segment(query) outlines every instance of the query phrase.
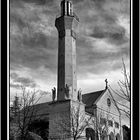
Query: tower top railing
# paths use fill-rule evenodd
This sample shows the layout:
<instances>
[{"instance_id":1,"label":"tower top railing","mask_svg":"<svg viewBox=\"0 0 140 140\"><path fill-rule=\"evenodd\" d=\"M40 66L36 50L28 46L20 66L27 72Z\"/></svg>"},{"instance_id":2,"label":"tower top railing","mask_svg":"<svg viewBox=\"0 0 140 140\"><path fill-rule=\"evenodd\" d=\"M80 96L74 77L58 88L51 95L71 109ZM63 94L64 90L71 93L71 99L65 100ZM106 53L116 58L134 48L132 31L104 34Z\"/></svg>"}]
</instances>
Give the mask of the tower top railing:
<instances>
[{"instance_id":1,"label":"tower top railing","mask_svg":"<svg viewBox=\"0 0 140 140\"><path fill-rule=\"evenodd\" d=\"M69 0L62 0L60 5L61 9L61 14L59 14L55 17L57 18L67 16L74 17L78 22L79 20L79 19L77 15L73 12L73 5L71 1Z\"/></svg>"},{"instance_id":2,"label":"tower top railing","mask_svg":"<svg viewBox=\"0 0 140 140\"><path fill-rule=\"evenodd\" d=\"M73 12L73 15L69 15L69 16L70 17L74 17L79 23L79 19L77 15ZM60 14L56 15L56 18L65 17L63 16L68 16L68 15L63 15Z\"/></svg>"}]
</instances>

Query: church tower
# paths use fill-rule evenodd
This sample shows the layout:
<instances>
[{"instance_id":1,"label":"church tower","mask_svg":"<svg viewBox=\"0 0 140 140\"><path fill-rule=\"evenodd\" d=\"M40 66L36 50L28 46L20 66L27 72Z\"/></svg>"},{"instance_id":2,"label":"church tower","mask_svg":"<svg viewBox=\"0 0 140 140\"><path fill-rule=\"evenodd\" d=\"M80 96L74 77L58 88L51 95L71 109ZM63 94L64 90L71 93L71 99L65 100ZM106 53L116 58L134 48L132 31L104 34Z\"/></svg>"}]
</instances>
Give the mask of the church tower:
<instances>
[{"instance_id":1,"label":"church tower","mask_svg":"<svg viewBox=\"0 0 140 140\"><path fill-rule=\"evenodd\" d=\"M58 31L58 69L57 92L57 99L58 101L68 99L76 100L77 98L77 86L76 67L76 30L79 20L73 11L73 6L71 1L67 0L62 0L61 5L61 16L57 18L56 17L55 25Z\"/></svg>"},{"instance_id":2,"label":"church tower","mask_svg":"<svg viewBox=\"0 0 140 140\"><path fill-rule=\"evenodd\" d=\"M74 14L73 9L72 2L68 0L62 0L61 3L61 16L56 18L55 25L58 31L58 71L57 76L58 74L57 83L57 100L52 100L54 101L50 103L49 126L49 140L73 140L72 135L72 123L73 117L72 112L76 111L76 109L80 109L78 110L81 111L85 112L85 105L82 103L81 98L79 98L81 94L77 93L77 87L76 66L76 31L79 21L78 17ZM78 96L78 101L77 99Z\"/></svg>"}]
</instances>

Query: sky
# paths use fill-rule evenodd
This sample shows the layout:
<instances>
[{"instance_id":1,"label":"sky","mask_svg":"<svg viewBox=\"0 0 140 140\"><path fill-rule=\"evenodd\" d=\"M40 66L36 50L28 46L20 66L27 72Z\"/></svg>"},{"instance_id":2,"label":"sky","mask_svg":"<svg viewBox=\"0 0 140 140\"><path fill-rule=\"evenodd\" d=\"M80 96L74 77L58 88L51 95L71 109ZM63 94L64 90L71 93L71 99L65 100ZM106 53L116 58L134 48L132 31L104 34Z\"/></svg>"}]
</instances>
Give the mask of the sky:
<instances>
[{"instance_id":1,"label":"sky","mask_svg":"<svg viewBox=\"0 0 140 140\"><path fill-rule=\"evenodd\" d=\"M123 58L128 72L129 72L130 58L130 9L129 0L73 0L74 11L80 20L79 24L79 28L77 30L77 38L76 42L77 48L77 81L78 89L81 88L83 94L97 90L101 90L105 88L105 79L107 78L109 83L112 87L117 88L117 81L123 78L122 75L122 58ZM54 86L57 87L57 60L58 38L58 33L55 27L55 21L56 17L60 14L60 0L10 0L10 93L11 99L19 90L19 85L21 84L27 87L40 89L44 92L49 93ZM48 97L44 98L44 102L51 98L49 94Z\"/></svg>"}]
</instances>

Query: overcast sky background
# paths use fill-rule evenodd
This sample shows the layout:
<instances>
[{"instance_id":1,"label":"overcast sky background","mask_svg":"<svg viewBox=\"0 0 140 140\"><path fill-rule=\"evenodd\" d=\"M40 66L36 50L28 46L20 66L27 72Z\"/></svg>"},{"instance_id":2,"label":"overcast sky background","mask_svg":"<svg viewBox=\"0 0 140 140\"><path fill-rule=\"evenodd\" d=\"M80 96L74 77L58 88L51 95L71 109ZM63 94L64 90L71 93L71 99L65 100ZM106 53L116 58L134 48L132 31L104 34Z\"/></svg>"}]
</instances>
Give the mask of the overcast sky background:
<instances>
[{"instance_id":1,"label":"overcast sky background","mask_svg":"<svg viewBox=\"0 0 140 140\"><path fill-rule=\"evenodd\" d=\"M73 0L74 11L80 19L79 28L77 32L78 36L77 41L77 79L78 89L81 88L84 95L84 93L105 89L105 84L104 80L107 78L110 85L113 87L117 88L116 84L118 80L122 79L122 57L124 60L129 73L130 55L130 9L129 0ZM57 58L58 38L58 34L56 29L54 25L56 16L60 13L60 0L10 0L10 84L10 94L12 98L15 93L18 93L18 85L22 84L28 87L35 87L47 92L51 92L52 87L57 86ZM44 101L48 100L46 98Z\"/></svg>"}]
</instances>

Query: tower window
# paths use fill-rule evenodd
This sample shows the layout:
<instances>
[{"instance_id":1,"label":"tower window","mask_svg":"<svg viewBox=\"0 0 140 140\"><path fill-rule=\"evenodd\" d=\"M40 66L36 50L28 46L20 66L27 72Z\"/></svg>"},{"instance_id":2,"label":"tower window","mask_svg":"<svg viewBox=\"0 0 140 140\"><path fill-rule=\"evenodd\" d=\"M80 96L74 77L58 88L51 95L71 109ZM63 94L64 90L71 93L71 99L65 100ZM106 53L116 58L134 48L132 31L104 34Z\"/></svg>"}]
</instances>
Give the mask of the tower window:
<instances>
[{"instance_id":1,"label":"tower window","mask_svg":"<svg viewBox=\"0 0 140 140\"><path fill-rule=\"evenodd\" d=\"M73 11L72 8L72 3L69 1L67 1L67 14L72 16Z\"/></svg>"},{"instance_id":2,"label":"tower window","mask_svg":"<svg viewBox=\"0 0 140 140\"><path fill-rule=\"evenodd\" d=\"M73 15L73 9L71 1L70 4L70 15Z\"/></svg>"},{"instance_id":3,"label":"tower window","mask_svg":"<svg viewBox=\"0 0 140 140\"><path fill-rule=\"evenodd\" d=\"M64 11L65 11L65 15L67 15L67 10L68 6L67 8L67 2L65 2Z\"/></svg>"},{"instance_id":4,"label":"tower window","mask_svg":"<svg viewBox=\"0 0 140 140\"><path fill-rule=\"evenodd\" d=\"M67 2L63 1L61 3L61 16L67 15Z\"/></svg>"}]
</instances>

